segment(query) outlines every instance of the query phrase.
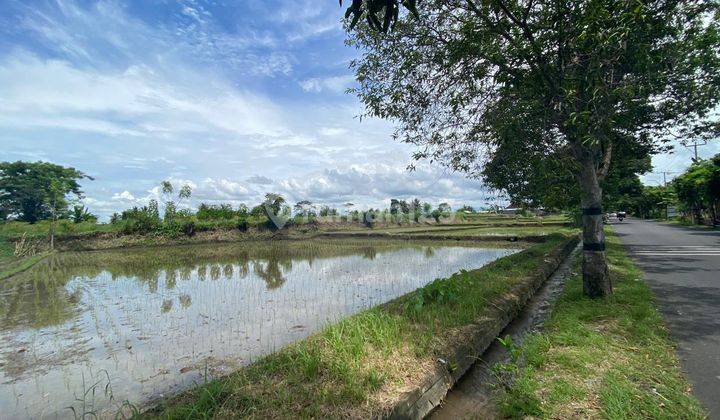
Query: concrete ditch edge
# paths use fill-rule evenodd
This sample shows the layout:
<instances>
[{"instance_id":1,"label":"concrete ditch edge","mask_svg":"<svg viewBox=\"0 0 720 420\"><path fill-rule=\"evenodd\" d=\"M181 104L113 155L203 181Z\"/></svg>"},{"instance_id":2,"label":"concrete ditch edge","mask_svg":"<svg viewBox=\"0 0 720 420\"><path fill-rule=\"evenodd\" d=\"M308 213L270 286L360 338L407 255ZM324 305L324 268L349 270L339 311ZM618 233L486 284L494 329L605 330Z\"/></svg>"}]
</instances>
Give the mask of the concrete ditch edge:
<instances>
[{"instance_id":1,"label":"concrete ditch edge","mask_svg":"<svg viewBox=\"0 0 720 420\"><path fill-rule=\"evenodd\" d=\"M439 359L436 369L428 375L416 389L406 394L386 418L393 419L422 419L439 405L452 387L468 370L504 329L520 312L535 293L570 255L579 242L579 238L575 237L556 248L546 257L545 262L528 280L517 285L508 293L489 304L490 310L474 323L462 329L465 336L470 338L462 344L449 348L444 359Z\"/></svg>"}]
</instances>

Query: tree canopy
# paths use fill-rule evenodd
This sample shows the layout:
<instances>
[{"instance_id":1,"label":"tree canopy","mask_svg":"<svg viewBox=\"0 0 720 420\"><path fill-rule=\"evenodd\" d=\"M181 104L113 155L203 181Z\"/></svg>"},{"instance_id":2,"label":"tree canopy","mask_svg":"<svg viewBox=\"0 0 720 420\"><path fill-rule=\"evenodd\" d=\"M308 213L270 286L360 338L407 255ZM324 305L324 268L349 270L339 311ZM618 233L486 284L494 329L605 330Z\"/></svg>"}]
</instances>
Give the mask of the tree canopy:
<instances>
[{"instance_id":1,"label":"tree canopy","mask_svg":"<svg viewBox=\"0 0 720 420\"><path fill-rule=\"evenodd\" d=\"M366 19L367 25L375 30L387 33L390 28L399 20L401 6L417 17L419 17L417 9L417 0L352 0L351 4L347 9L345 13L345 18L350 20L349 27L353 29L364 16ZM343 6L343 0L339 0L339 4Z\"/></svg>"},{"instance_id":2,"label":"tree canopy","mask_svg":"<svg viewBox=\"0 0 720 420\"><path fill-rule=\"evenodd\" d=\"M673 183L678 200L684 212L692 214L698 222L702 221L704 212L709 212L711 217L714 221L718 219L718 207L720 204L720 153L711 159L697 161L686 171L675 179Z\"/></svg>"},{"instance_id":3,"label":"tree canopy","mask_svg":"<svg viewBox=\"0 0 720 420\"><path fill-rule=\"evenodd\" d=\"M6 216L14 216L23 221L33 223L39 220L48 219L55 213L61 214L67 212L69 205L68 196L74 196L79 199L83 194L79 181L83 179L93 179L84 173L72 168L45 162L19 162L0 162L0 207Z\"/></svg>"},{"instance_id":4,"label":"tree canopy","mask_svg":"<svg viewBox=\"0 0 720 420\"><path fill-rule=\"evenodd\" d=\"M392 32L378 31L378 23L359 24L348 42L362 50L362 57L352 63L360 86L355 91L366 106L368 114L395 121L397 139L418 146L414 158L441 162L449 167L490 179L493 174L482 169L489 162L498 171L508 164L515 166L507 174L526 169L523 176L496 177L497 187L522 190L527 179L530 185L559 186L552 179L575 180L580 203L584 210L584 285L587 294L599 297L611 292L604 252L604 235L599 210L603 204L602 185L612 169L613 157L620 149L650 153L658 152L673 137L690 139L718 129L712 111L720 99L720 61L717 1L627 0L534 1L530 0L428 0L418 4L418 19L399 12ZM358 1L371 13L377 12L377 1ZM568 199L575 199L575 192L557 189L552 195L569 193Z\"/></svg>"}]
</instances>

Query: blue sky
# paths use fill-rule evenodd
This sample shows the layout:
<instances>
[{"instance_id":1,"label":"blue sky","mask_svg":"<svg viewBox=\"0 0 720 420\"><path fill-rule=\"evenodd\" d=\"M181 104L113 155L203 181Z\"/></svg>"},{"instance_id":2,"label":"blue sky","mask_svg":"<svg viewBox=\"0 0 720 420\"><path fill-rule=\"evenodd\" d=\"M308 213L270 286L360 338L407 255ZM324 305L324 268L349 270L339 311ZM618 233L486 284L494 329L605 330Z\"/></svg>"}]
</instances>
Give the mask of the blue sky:
<instances>
[{"instance_id":1,"label":"blue sky","mask_svg":"<svg viewBox=\"0 0 720 420\"><path fill-rule=\"evenodd\" d=\"M351 201L360 206L386 205L390 197L420 197L435 202L483 204L486 195L479 183L436 167L422 166L417 172L407 173L411 149L390 139L392 125L383 121L356 118L363 111L356 98L344 92L354 82L347 63L357 52L344 45L345 35L340 24L343 11L333 0L277 1L260 0L230 1L183 0L103 1L67 0L27 1L3 0L0 22L0 139L4 160L45 160L79 168L97 179L84 184L89 208L104 216L131 205L142 204L157 194L156 186L163 178L195 186L193 206L201 202L257 203L265 192L280 192L292 202L304 199L334 205Z\"/></svg>"},{"instance_id":2,"label":"blue sky","mask_svg":"<svg viewBox=\"0 0 720 420\"><path fill-rule=\"evenodd\" d=\"M195 190L193 205L203 202L257 203L265 192L280 192L292 202L304 199L334 205L350 201L362 206L386 206L390 197L411 198L416 196L435 203L483 205L489 196L480 183L426 164L413 173L406 172L412 149L391 139L392 126L388 122L356 118L363 110L356 98L344 92L354 81L347 62L358 53L344 44L345 35L340 24L343 11L335 0L245 0L241 1L179 0L107 1L69 0L24 1L2 0L0 15L0 160L45 160L82 169L97 180L85 183L88 207L105 217L114 211L144 203L157 194L157 184L164 179L191 184ZM679 167L690 152L682 149L682 154L659 159L661 165ZM715 146L702 149L705 156L718 151Z\"/></svg>"}]
</instances>

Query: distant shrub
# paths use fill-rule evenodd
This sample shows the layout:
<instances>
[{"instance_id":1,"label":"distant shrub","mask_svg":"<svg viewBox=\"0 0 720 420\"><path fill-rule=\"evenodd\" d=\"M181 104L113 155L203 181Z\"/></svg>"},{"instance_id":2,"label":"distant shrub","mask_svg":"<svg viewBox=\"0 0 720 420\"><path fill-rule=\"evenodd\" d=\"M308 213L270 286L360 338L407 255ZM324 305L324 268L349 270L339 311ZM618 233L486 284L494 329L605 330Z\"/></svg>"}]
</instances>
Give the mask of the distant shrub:
<instances>
[{"instance_id":1,"label":"distant shrub","mask_svg":"<svg viewBox=\"0 0 720 420\"><path fill-rule=\"evenodd\" d=\"M275 223L272 219L268 218L267 218L263 225L266 230L275 231L279 230L278 229L277 225Z\"/></svg>"},{"instance_id":2,"label":"distant shrub","mask_svg":"<svg viewBox=\"0 0 720 420\"><path fill-rule=\"evenodd\" d=\"M60 220L58 228L59 232L66 234L68 233L72 233L74 230L74 224L72 221L68 220Z\"/></svg>"},{"instance_id":3,"label":"distant shrub","mask_svg":"<svg viewBox=\"0 0 720 420\"><path fill-rule=\"evenodd\" d=\"M575 207L565 212L565 216L569 219L575 227L582 227L582 211L579 207Z\"/></svg>"},{"instance_id":4,"label":"distant shrub","mask_svg":"<svg viewBox=\"0 0 720 420\"><path fill-rule=\"evenodd\" d=\"M229 220L242 215L241 212L245 213L247 212L246 208L244 212L242 208L236 212L230 204L212 205L203 203L199 207L196 216L198 220Z\"/></svg>"},{"instance_id":5,"label":"distant shrub","mask_svg":"<svg viewBox=\"0 0 720 420\"><path fill-rule=\"evenodd\" d=\"M362 213L362 221L365 227L372 228L375 226L377 217L376 213L372 211L370 211Z\"/></svg>"},{"instance_id":6,"label":"distant shrub","mask_svg":"<svg viewBox=\"0 0 720 420\"><path fill-rule=\"evenodd\" d=\"M192 220L184 219L176 219L171 222L164 223L158 226L155 230L156 232L166 236L172 237L187 236L192 236L198 231L196 223Z\"/></svg>"},{"instance_id":7,"label":"distant shrub","mask_svg":"<svg viewBox=\"0 0 720 420\"><path fill-rule=\"evenodd\" d=\"M196 227L195 223L191 220L183 220L180 224L180 231L187 236L193 236L196 232Z\"/></svg>"},{"instance_id":8,"label":"distant shrub","mask_svg":"<svg viewBox=\"0 0 720 420\"><path fill-rule=\"evenodd\" d=\"M249 223L247 219L241 219L237 224L237 229L241 231L242 232L247 232L249 228Z\"/></svg>"},{"instance_id":9,"label":"distant shrub","mask_svg":"<svg viewBox=\"0 0 720 420\"><path fill-rule=\"evenodd\" d=\"M111 220L114 223L122 223L123 225L121 231L125 234L147 234L156 230L160 227L161 223L157 210L157 208L152 205L140 208L136 207L123 211L123 213L117 217L114 216Z\"/></svg>"},{"instance_id":10,"label":"distant shrub","mask_svg":"<svg viewBox=\"0 0 720 420\"><path fill-rule=\"evenodd\" d=\"M71 214L71 218L73 222L77 224L85 222L97 222L98 219L96 215L91 214L87 208L81 205L77 205L72 208Z\"/></svg>"}]
</instances>

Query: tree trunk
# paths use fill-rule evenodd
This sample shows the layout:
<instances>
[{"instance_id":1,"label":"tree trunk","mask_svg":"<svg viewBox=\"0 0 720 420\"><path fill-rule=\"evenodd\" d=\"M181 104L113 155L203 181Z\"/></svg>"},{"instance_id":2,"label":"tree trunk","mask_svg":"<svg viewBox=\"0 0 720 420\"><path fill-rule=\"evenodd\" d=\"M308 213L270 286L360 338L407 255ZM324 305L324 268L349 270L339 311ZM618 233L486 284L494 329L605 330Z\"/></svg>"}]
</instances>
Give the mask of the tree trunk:
<instances>
[{"instance_id":1,"label":"tree trunk","mask_svg":"<svg viewBox=\"0 0 720 420\"><path fill-rule=\"evenodd\" d=\"M608 271L606 258L602 203L602 190L599 184L597 166L592 158L586 155L581 161L581 171L579 175L579 180L582 188L583 232L583 290L585 295L595 298L607 296L612 294L612 286Z\"/></svg>"},{"instance_id":2,"label":"tree trunk","mask_svg":"<svg viewBox=\"0 0 720 420\"><path fill-rule=\"evenodd\" d=\"M55 234L56 225L57 221L57 217L56 200L53 200L52 206L53 206L51 223L50 228L50 250L54 250Z\"/></svg>"}]
</instances>

